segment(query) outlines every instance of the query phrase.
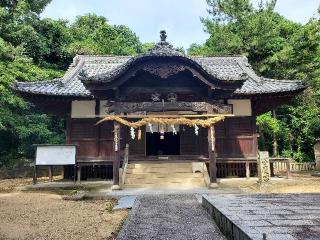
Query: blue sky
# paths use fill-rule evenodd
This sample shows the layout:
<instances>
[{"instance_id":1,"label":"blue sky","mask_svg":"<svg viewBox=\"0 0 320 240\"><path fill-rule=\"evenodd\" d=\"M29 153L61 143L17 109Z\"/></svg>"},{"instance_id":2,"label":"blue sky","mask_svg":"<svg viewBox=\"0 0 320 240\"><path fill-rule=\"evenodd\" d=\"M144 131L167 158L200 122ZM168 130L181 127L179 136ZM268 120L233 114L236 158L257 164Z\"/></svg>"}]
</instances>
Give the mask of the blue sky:
<instances>
[{"instance_id":1,"label":"blue sky","mask_svg":"<svg viewBox=\"0 0 320 240\"><path fill-rule=\"evenodd\" d=\"M104 16L108 19L110 24L126 25L132 29L139 37L142 42L157 42L159 39L159 31L163 29L167 30L168 40L176 47L182 46L187 49L191 43L203 43L208 36L203 30L203 26L200 20L200 16L207 16L206 7L206 0L110 0L52 0L43 13L42 17L58 18L67 19L72 22L78 15L82 15L88 13L93 13ZM310 17L315 16L320 0L278 0L276 7L276 11L288 18L297 22L304 23L308 21ZM259 0L253 0L255 3Z\"/></svg>"}]
</instances>

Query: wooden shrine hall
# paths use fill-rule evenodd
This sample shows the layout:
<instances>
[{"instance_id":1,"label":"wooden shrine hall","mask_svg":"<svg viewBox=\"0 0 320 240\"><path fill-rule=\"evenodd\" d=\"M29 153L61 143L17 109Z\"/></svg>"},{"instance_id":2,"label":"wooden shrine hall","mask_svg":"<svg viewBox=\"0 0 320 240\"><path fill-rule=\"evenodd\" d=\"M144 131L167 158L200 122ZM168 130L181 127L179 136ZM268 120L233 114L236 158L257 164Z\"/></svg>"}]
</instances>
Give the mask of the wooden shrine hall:
<instances>
[{"instance_id":1,"label":"wooden shrine hall","mask_svg":"<svg viewBox=\"0 0 320 240\"><path fill-rule=\"evenodd\" d=\"M136 56L97 56L77 55L62 78L35 82L17 82L13 87L20 95L37 106L45 112L60 116L66 119L66 144L78 144L77 155L78 177L83 180L95 178L113 179L115 185L119 185L126 173L126 184L138 187L139 179L146 179L144 183L164 182L168 174L182 183L192 180L198 172L207 172L211 183L215 183L217 178L232 176L244 177L256 175L256 157L258 148L256 126L256 117L286 103L306 88L304 81L278 80L270 79L258 76L250 66L246 57L240 56L210 57L188 56L176 49L166 41L166 31L160 31L160 42L147 52ZM65 167L65 177L70 177L74 173ZM155 169L159 170L156 176L151 176Z\"/></svg>"}]
</instances>

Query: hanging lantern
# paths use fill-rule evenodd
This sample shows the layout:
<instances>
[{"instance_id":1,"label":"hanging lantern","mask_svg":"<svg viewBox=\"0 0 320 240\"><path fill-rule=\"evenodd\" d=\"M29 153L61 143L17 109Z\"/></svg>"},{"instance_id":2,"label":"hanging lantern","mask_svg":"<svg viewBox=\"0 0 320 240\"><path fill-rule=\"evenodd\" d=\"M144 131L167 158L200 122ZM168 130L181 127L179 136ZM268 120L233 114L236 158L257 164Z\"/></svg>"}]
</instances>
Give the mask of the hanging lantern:
<instances>
[{"instance_id":1,"label":"hanging lantern","mask_svg":"<svg viewBox=\"0 0 320 240\"><path fill-rule=\"evenodd\" d=\"M148 127L149 127L151 133L153 134L154 133L152 124L150 123L148 123Z\"/></svg>"},{"instance_id":2,"label":"hanging lantern","mask_svg":"<svg viewBox=\"0 0 320 240\"><path fill-rule=\"evenodd\" d=\"M196 125L194 125L195 135L198 136L199 132L199 127Z\"/></svg>"},{"instance_id":3,"label":"hanging lantern","mask_svg":"<svg viewBox=\"0 0 320 240\"><path fill-rule=\"evenodd\" d=\"M131 139L135 139L135 131L133 127L131 127L130 130Z\"/></svg>"},{"instance_id":4,"label":"hanging lantern","mask_svg":"<svg viewBox=\"0 0 320 240\"><path fill-rule=\"evenodd\" d=\"M142 132L140 128L139 127L138 134L138 140L141 140L142 136Z\"/></svg>"},{"instance_id":5,"label":"hanging lantern","mask_svg":"<svg viewBox=\"0 0 320 240\"><path fill-rule=\"evenodd\" d=\"M160 129L160 139L163 140L164 140L164 128L161 124Z\"/></svg>"}]
</instances>

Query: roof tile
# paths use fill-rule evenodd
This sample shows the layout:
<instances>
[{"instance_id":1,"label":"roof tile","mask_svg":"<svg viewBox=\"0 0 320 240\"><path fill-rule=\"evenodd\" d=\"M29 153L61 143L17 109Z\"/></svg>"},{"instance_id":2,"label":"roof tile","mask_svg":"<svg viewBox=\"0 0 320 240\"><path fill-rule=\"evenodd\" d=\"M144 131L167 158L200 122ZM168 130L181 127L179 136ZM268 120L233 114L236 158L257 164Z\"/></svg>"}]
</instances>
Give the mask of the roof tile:
<instances>
[{"instance_id":1,"label":"roof tile","mask_svg":"<svg viewBox=\"0 0 320 240\"><path fill-rule=\"evenodd\" d=\"M163 49L150 51L148 54L144 54L137 57L124 56L97 56L79 55L75 57L73 62L70 66L64 77L47 81L29 82L18 82L14 85L14 89L21 92L26 92L36 94L63 96L73 96L90 97L91 93L84 86L80 79L84 74L87 79L99 79L103 81L110 79L126 69L131 63L137 59L152 55L163 56L176 56L186 58L201 66L208 74L222 80L234 80L247 79L244 83L241 88L235 91L235 95L263 94L294 91L306 88L305 82L299 81L277 80L260 77L254 72L248 62L246 57L239 56L235 57L191 57L185 56L181 53L170 48L163 52Z\"/></svg>"}]
</instances>

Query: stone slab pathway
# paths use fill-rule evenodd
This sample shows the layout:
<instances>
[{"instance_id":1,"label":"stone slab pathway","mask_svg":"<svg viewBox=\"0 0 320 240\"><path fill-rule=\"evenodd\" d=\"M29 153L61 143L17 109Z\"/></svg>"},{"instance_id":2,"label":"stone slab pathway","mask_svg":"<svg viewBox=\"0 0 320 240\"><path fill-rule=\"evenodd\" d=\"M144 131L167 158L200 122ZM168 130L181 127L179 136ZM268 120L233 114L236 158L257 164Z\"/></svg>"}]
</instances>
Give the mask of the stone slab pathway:
<instances>
[{"instance_id":1,"label":"stone slab pathway","mask_svg":"<svg viewBox=\"0 0 320 240\"><path fill-rule=\"evenodd\" d=\"M118 199L118 202L116 206L114 206L113 210L124 209L131 209L133 207L136 197L137 196L123 196Z\"/></svg>"},{"instance_id":2,"label":"stone slab pathway","mask_svg":"<svg viewBox=\"0 0 320 240\"><path fill-rule=\"evenodd\" d=\"M221 213L239 227L242 231L255 240L262 240L262 234L265 233L268 240L320 240L320 194L271 194L249 195L232 195L215 195L204 196L205 199Z\"/></svg>"},{"instance_id":3,"label":"stone slab pathway","mask_svg":"<svg viewBox=\"0 0 320 240\"><path fill-rule=\"evenodd\" d=\"M133 240L137 239L142 240L152 239L185 240L194 240L198 239L205 240L224 240L226 239L221 233L209 215L197 200L194 195L142 195L137 198L127 220L119 234L117 240Z\"/></svg>"}]
</instances>

